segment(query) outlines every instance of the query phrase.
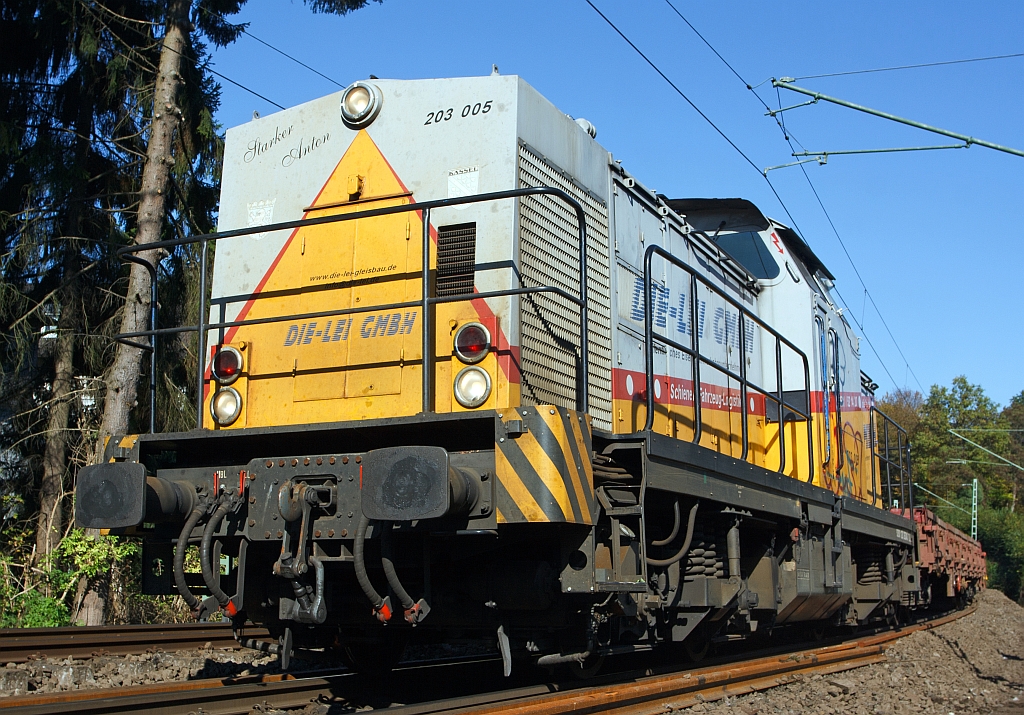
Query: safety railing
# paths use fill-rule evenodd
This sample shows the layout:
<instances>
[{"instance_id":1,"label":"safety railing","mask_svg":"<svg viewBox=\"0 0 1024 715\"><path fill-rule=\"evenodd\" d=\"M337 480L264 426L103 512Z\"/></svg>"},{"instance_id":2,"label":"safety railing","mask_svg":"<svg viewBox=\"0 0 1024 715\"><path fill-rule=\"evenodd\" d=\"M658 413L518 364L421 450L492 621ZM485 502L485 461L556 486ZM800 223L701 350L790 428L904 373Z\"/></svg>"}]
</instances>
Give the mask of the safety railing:
<instances>
[{"instance_id":1,"label":"safety railing","mask_svg":"<svg viewBox=\"0 0 1024 715\"><path fill-rule=\"evenodd\" d=\"M576 408L583 413L589 410L589 364L587 286L587 244L585 209L571 196L556 187L528 187L517 189L429 201L291 221L125 247L116 251L119 258L143 266L151 275L150 329L116 335L115 340L150 353L150 433L155 432L156 396L156 356L159 336L190 332L198 333L197 403L196 416L198 429L203 427L206 338L207 331L261 324L363 313L372 310L397 310L419 306L422 312L422 413L432 413L432 332L431 307L438 304L543 293L556 294L579 307L580 315L580 356L577 375ZM247 320L207 321L206 287L208 270L207 246L211 242L249 235L399 214L413 211L422 213L422 294L419 300L384 305L292 314ZM548 195L561 200L574 210L578 224L580 289L578 298L555 286L536 286L441 297L430 296L430 213L434 209L530 196ZM198 325L158 328L158 285L156 264L136 254L167 249L188 244L200 244L200 303ZM259 293L239 297L259 300ZM141 338L149 339L148 344L137 341Z\"/></svg>"},{"instance_id":2,"label":"safety railing","mask_svg":"<svg viewBox=\"0 0 1024 715\"><path fill-rule=\"evenodd\" d=\"M777 405L779 420L779 473L784 472L786 463L786 443L784 426L787 412L802 418L806 424L808 459L808 483L814 479L813 439L811 425L810 376L808 359L801 350L735 299L679 258L660 246L650 245L644 255L645 366L646 378L646 416L645 431L652 430L655 416L654 363L654 340L678 350L690 357L693 398L694 424L692 442L699 445L703 432L702 407L702 364L737 382L740 388L742 449L740 459L746 460L749 452L748 401L748 390L752 389ZM659 256L673 266L688 274L691 299L689 305L690 344L686 345L654 331L652 263L654 256ZM701 353L697 305L698 285L703 286L735 309L738 314L738 337L741 354L738 373ZM758 326L775 339L776 390L774 394L749 379L747 375L746 346L748 321ZM784 389L782 349L784 345L801 359L803 367L803 409L787 400Z\"/></svg>"},{"instance_id":3,"label":"safety railing","mask_svg":"<svg viewBox=\"0 0 1024 715\"><path fill-rule=\"evenodd\" d=\"M912 510L914 505L911 457L911 447L906 430L880 410L872 405L870 424L872 448L872 490L882 486L883 508L890 509ZM884 472L884 484L879 484L880 472Z\"/></svg>"}]
</instances>

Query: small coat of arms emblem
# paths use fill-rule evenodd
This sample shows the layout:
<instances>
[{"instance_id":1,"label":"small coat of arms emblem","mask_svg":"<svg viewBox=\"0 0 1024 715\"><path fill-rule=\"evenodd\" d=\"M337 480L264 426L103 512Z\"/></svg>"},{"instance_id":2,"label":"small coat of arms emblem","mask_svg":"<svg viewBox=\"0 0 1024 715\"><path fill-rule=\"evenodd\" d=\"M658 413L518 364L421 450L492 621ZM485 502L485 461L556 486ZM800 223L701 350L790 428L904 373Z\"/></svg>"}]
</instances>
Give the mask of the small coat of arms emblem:
<instances>
[{"instance_id":1,"label":"small coat of arms emblem","mask_svg":"<svg viewBox=\"0 0 1024 715\"><path fill-rule=\"evenodd\" d=\"M247 202L247 214L248 212L247 226L251 228L271 224L273 221L273 215L276 198L252 202ZM257 240L265 238L266 232L251 235Z\"/></svg>"}]
</instances>

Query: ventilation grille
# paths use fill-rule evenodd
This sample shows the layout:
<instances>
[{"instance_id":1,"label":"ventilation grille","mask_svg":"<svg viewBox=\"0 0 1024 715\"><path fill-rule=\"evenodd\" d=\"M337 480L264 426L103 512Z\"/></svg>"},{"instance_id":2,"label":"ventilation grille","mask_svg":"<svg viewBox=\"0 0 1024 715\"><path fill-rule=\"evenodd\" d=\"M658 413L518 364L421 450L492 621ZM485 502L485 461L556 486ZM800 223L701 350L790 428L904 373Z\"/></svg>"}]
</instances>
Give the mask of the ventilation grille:
<instances>
[{"instance_id":1,"label":"ventilation grille","mask_svg":"<svg viewBox=\"0 0 1024 715\"><path fill-rule=\"evenodd\" d=\"M436 296L441 297L470 294L474 289L474 277L476 238L476 223L466 223L457 225L438 227L437 253Z\"/></svg>"},{"instance_id":2,"label":"ventilation grille","mask_svg":"<svg viewBox=\"0 0 1024 715\"><path fill-rule=\"evenodd\" d=\"M547 186L564 190L584 207L587 223L589 373L590 413L597 428L611 429L611 325L608 217L606 205L576 185L572 180L525 145L519 145L519 182L521 188ZM532 294L521 299L521 351L522 399L524 404L552 404L575 409L579 358L579 308L563 298L549 294ZM578 226L575 211L559 199L548 196L533 196L520 198L519 235L520 239L519 262L523 287L554 286L579 296Z\"/></svg>"}]
</instances>

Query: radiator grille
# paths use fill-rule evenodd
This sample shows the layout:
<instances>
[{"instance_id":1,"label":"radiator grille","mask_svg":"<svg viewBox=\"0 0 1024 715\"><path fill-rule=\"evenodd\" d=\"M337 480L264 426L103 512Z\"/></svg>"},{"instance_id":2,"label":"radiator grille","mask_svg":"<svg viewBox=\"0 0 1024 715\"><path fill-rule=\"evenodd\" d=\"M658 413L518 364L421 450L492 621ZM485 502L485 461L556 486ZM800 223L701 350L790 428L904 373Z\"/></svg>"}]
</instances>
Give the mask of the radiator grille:
<instances>
[{"instance_id":1,"label":"radiator grille","mask_svg":"<svg viewBox=\"0 0 1024 715\"><path fill-rule=\"evenodd\" d=\"M470 294L474 289L474 277L476 238L476 223L466 223L457 225L438 227L437 254L436 295L440 297Z\"/></svg>"},{"instance_id":2,"label":"radiator grille","mask_svg":"<svg viewBox=\"0 0 1024 715\"><path fill-rule=\"evenodd\" d=\"M611 309L607 205L592 196L527 146L519 145L519 187L549 186L561 189L577 200L584 208L587 220L589 375L590 411L595 427L611 429ZM520 329L523 404L553 404L575 409L579 354L579 309L564 299L548 294L536 294L522 298ZM525 286L551 285L561 288L572 295L579 295L578 230L575 212L561 200L547 196L520 198L519 221L521 283Z\"/></svg>"}]
</instances>

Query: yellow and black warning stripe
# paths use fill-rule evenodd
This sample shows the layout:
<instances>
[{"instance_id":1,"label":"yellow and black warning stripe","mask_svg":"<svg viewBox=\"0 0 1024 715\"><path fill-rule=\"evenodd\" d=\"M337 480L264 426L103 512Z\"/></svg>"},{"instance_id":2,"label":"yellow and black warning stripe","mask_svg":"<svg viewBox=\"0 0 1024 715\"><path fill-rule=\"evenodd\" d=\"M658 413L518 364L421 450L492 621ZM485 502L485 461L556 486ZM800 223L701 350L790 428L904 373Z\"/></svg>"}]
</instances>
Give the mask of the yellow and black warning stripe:
<instances>
[{"instance_id":1,"label":"yellow and black warning stripe","mask_svg":"<svg viewBox=\"0 0 1024 715\"><path fill-rule=\"evenodd\" d=\"M105 437L104 445L103 462L110 462L121 461L127 458L135 446L138 439L138 435L114 435Z\"/></svg>"},{"instance_id":2,"label":"yellow and black warning stripe","mask_svg":"<svg viewBox=\"0 0 1024 715\"><path fill-rule=\"evenodd\" d=\"M502 415L502 426L496 439L496 470L499 484L498 519L500 523L549 522L593 525L595 514L591 457L592 438L589 417L581 413L555 406L539 406L509 410Z\"/></svg>"}]
</instances>

